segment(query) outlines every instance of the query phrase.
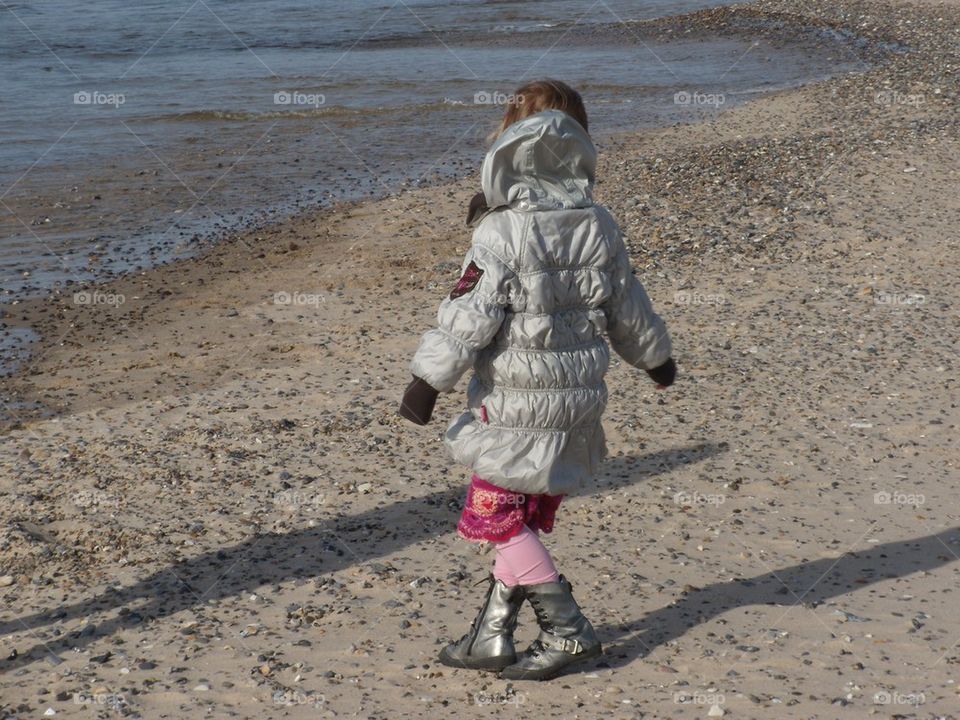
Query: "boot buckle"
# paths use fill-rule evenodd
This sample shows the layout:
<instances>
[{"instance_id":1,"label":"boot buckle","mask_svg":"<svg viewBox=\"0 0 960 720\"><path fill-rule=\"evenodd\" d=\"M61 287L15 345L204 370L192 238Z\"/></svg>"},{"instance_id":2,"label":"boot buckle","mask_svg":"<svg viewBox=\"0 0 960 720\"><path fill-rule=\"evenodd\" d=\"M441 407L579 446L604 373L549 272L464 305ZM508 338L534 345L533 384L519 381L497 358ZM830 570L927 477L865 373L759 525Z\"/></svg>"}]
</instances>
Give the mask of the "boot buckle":
<instances>
[{"instance_id":1,"label":"boot buckle","mask_svg":"<svg viewBox=\"0 0 960 720\"><path fill-rule=\"evenodd\" d=\"M544 632L539 638L544 644L569 654L576 655L583 652L583 646L578 640L570 638L565 638Z\"/></svg>"}]
</instances>

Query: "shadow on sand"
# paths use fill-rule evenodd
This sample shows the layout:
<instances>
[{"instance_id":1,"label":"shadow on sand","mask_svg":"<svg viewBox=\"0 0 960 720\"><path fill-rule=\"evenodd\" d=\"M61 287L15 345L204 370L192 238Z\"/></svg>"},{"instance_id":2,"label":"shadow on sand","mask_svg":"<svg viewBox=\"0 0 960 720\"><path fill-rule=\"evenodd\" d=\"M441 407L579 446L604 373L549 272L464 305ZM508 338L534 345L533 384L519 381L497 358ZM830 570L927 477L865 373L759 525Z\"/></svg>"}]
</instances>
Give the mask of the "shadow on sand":
<instances>
[{"instance_id":1,"label":"shadow on sand","mask_svg":"<svg viewBox=\"0 0 960 720\"><path fill-rule=\"evenodd\" d=\"M328 519L315 527L284 534L262 533L235 545L207 553L160 570L132 586L107 590L95 598L0 623L0 635L37 631L45 626L118 609L117 616L76 632L41 641L1 663L3 673L70 649L77 649L122 630L216 600L251 592L257 588L298 578L311 579L377 558L452 531L465 489L458 487L382 506L358 514ZM714 584L688 594L678 602L654 612L634 623L601 626L597 628L610 649L602 661L609 665L621 665L646 654L657 645L682 635L687 629L732 608L760 604L788 604L794 596L783 593L783 582L806 601L819 601L880 581L938 567L956 559L943 544L956 537L957 528L937 535L872 547L868 551L848 553L837 559L822 559L750 578ZM710 443L609 460L598 484L577 494L586 495L636 483L683 465L699 462L724 451L726 445Z\"/></svg>"},{"instance_id":2,"label":"shadow on sand","mask_svg":"<svg viewBox=\"0 0 960 720\"><path fill-rule=\"evenodd\" d=\"M50 625L119 609L117 616L56 638L46 638L0 663L0 673L67 650L83 647L125 628L132 627L216 600L252 592L258 588L299 578L310 579L367 562L450 532L455 526L466 488L459 486L393 503L386 502L359 514L331 517L310 528L287 533L262 533L229 547L218 549L161 569L132 585L118 589L108 589L96 597L28 616L0 621L0 635L34 631L34 640L41 640L36 631ZM602 477L578 494L585 495L643 481L682 465L699 462L725 451L726 444L705 443L682 448L666 449L639 456L617 457L606 462Z\"/></svg>"},{"instance_id":3,"label":"shadow on sand","mask_svg":"<svg viewBox=\"0 0 960 720\"><path fill-rule=\"evenodd\" d=\"M960 527L953 527L942 532L913 539L873 545L863 551L851 551L835 558L826 558L780 568L756 576L715 583L690 591L675 603L658 609L632 622L597 625L596 630L605 643L603 664L608 667L618 667L649 654L657 647L682 636L692 627L707 622L729 610L749 606L766 605L793 606L801 604L819 604L829 599L866 588L875 583L941 567L959 560L951 546L960 548Z\"/></svg>"}]
</instances>

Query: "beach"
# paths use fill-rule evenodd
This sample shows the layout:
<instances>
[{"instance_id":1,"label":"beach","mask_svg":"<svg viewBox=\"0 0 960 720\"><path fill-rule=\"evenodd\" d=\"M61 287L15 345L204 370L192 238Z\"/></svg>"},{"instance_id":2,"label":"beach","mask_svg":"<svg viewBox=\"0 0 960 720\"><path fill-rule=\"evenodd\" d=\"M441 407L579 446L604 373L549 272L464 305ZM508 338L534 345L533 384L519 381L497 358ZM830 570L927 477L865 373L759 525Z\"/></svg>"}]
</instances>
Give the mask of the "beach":
<instances>
[{"instance_id":1,"label":"beach","mask_svg":"<svg viewBox=\"0 0 960 720\"><path fill-rule=\"evenodd\" d=\"M596 199L611 209L624 230L637 272L674 336L677 385L659 393L644 374L615 361L605 424L611 454L595 484L564 500L547 544L605 645L604 655L549 683L513 683L436 663L439 648L470 627L492 559L455 536L469 473L443 454L442 432L464 406L463 387L440 397L432 424L417 428L395 415L415 346L456 279L471 237L463 222L479 176L406 188L377 200L343 202L228 237L187 259L4 306L5 324L39 334L17 372L4 380L5 424L0 451L0 711L3 717L121 715L133 717L487 717L494 712L577 718L954 718L959 712L960 632L953 621L960 570L957 250L959 221L958 3L845 0L802 4L765 0L657 21L654 35L755 33L769 43L805 28L860 38L872 48L850 59L863 70L757 98L695 122L614 134L601 140ZM520 647L537 634L528 606L520 613Z\"/></svg>"},{"instance_id":2,"label":"beach","mask_svg":"<svg viewBox=\"0 0 960 720\"><path fill-rule=\"evenodd\" d=\"M4 91L11 100L0 105L0 306L80 283L103 282L123 274L198 255L221 239L341 203L383 198L407 187L440 184L471 175L510 94L521 80L548 71L579 87L590 99L596 138L700 118L765 94L860 69L876 58L856 39L811 29L790 35L688 25L683 32L661 32L671 17L719 4L719 0L607 0L592 11L580 0L413 0L385 5L379 0L354 0L347 6L332 0L264 0L252 7L220 0L185 7L161 2L136 8L115 0L78 5L67 0L26 0L4 8L12 30L0 36L0 64L9 65ZM6 373L28 336L9 337L0 315L0 376Z\"/></svg>"}]
</instances>

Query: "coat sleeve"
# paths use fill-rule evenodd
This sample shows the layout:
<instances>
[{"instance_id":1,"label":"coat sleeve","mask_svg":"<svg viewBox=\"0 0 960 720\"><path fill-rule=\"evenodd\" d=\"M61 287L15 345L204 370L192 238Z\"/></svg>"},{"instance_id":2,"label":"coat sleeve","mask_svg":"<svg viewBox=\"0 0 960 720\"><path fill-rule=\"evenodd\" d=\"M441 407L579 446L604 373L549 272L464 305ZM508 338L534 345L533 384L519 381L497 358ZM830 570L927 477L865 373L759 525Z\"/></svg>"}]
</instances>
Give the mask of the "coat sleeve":
<instances>
[{"instance_id":1,"label":"coat sleeve","mask_svg":"<svg viewBox=\"0 0 960 720\"><path fill-rule=\"evenodd\" d=\"M644 287L633 273L625 246L620 240L613 263L612 276L612 293L603 308L607 318L607 331L611 345L617 354L634 367L646 370L659 367L672 356L672 343L664 321L654 310Z\"/></svg>"},{"instance_id":2,"label":"coat sleeve","mask_svg":"<svg viewBox=\"0 0 960 720\"><path fill-rule=\"evenodd\" d=\"M475 242L464 259L462 275L457 284L441 304L438 313L438 326L424 334L410 366L413 375L422 379L437 390L443 392L451 390L466 370L473 366L477 353L490 343L502 324L509 301L511 284L515 278L515 274L502 259L486 247Z\"/></svg>"}]
</instances>

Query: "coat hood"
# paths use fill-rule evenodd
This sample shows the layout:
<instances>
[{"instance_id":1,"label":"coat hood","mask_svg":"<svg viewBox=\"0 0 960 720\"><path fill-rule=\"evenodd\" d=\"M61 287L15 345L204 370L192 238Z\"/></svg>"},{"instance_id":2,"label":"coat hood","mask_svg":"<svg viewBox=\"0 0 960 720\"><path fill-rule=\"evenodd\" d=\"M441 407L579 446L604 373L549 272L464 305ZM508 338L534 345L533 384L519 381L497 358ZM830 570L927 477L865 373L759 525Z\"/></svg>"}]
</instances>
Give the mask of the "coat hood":
<instances>
[{"instance_id":1,"label":"coat hood","mask_svg":"<svg viewBox=\"0 0 960 720\"><path fill-rule=\"evenodd\" d=\"M576 120L562 111L548 110L528 117L511 125L495 142L484 159L481 174L483 193L490 208L508 206L522 210L543 210L587 207L593 204L592 195L596 163L596 150L588 134Z\"/></svg>"}]
</instances>

